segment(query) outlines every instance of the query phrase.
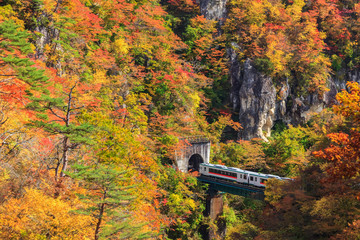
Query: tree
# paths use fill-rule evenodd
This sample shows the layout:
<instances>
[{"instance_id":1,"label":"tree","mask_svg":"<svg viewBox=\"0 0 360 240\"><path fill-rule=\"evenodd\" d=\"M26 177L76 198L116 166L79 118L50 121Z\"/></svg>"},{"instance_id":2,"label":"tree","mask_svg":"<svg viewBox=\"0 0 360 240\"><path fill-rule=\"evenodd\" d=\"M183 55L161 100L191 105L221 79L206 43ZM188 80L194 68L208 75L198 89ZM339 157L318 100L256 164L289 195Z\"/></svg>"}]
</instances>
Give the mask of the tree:
<instances>
[{"instance_id":1,"label":"tree","mask_svg":"<svg viewBox=\"0 0 360 240\"><path fill-rule=\"evenodd\" d=\"M30 90L38 90L38 87L48 82L48 78L44 76L44 72L38 68L34 67L35 63L28 58L27 55L33 53L33 47L28 41L30 34L22 29L22 27L18 25L12 20L8 20L0 22L0 82L2 91L0 96L4 99L8 101L12 99L23 103L25 95L25 84L30 85ZM45 93L49 93L44 89Z\"/></svg>"},{"instance_id":2,"label":"tree","mask_svg":"<svg viewBox=\"0 0 360 240\"><path fill-rule=\"evenodd\" d=\"M88 193L79 195L80 199L88 204L89 207L80 209L81 213L92 216L96 219L95 230L94 232L95 240L102 239L141 239L149 237L147 233L142 231L141 228L146 224L140 224L134 223L131 217L131 212L127 207L134 199L131 189L135 187L134 185L126 185L127 179L124 177L125 171L120 171L118 167L102 165L100 165L93 167L89 167L78 165L73 165L72 168L75 172L68 173L72 178L84 181L88 189Z\"/></svg>"},{"instance_id":3,"label":"tree","mask_svg":"<svg viewBox=\"0 0 360 240\"><path fill-rule=\"evenodd\" d=\"M4 203L0 208L0 237L3 239L73 239L82 239L91 236L91 225L94 221L93 217L75 213L74 210L81 204L76 198L72 203L65 200L55 199L46 195L39 190L33 189L27 189L23 197L17 199L13 198Z\"/></svg>"},{"instance_id":4,"label":"tree","mask_svg":"<svg viewBox=\"0 0 360 240\"><path fill-rule=\"evenodd\" d=\"M354 82L349 82L347 85L350 91L343 90L336 97L340 104L334 106L335 113L343 116L350 120L353 127L350 131L350 133L338 132L340 133L331 133L327 135L331 142L330 146L322 150L313 152L314 156L324 159L329 163L327 170L330 175L334 180L349 179L358 177L360 168L360 116L359 112L360 108L360 87L358 83Z\"/></svg>"}]
</instances>

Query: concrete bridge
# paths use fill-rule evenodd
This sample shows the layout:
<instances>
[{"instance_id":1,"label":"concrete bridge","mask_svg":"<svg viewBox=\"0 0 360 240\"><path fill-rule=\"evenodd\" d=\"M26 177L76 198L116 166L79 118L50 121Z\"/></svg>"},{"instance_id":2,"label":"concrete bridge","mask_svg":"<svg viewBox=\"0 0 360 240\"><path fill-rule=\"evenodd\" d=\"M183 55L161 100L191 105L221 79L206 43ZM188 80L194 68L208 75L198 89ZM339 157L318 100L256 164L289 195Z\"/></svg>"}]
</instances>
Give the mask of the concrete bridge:
<instances>
[{"instance_id":1,"label":"concrete bridge","mask_svg":"<svg viewBox=\"0 0 360 240\"><path fill-rule=\"evenodd\" d=\"M178 169L183 172L194 171L199 171L199 163L209 163L210 157L210 151L211 145L209 139L201 136L192 136L194 137L181 138L180 141L185 141L185 147L182 149L175 152L176 161Z\"/></svg>"}]
</instances>

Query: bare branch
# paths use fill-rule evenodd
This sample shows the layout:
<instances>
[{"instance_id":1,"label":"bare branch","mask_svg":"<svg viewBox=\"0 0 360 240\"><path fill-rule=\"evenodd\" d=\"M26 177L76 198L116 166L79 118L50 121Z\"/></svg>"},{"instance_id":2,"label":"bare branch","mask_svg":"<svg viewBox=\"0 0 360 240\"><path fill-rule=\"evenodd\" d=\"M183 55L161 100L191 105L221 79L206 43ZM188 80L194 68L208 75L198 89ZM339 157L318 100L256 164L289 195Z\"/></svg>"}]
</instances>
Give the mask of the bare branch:
<instances>
[{"instance_id":1,"label":"bare branch","mask_svg":"<svg viewBox=\"0 0 360 240\"><path fill-rule=\"evenodd\" d=\"M66 119L65 118L60 116L56 113L55 112L50 106L48 107L47 107L52 113L54 115L65 122L66 122Z\"/></svg>"}]
</instances>

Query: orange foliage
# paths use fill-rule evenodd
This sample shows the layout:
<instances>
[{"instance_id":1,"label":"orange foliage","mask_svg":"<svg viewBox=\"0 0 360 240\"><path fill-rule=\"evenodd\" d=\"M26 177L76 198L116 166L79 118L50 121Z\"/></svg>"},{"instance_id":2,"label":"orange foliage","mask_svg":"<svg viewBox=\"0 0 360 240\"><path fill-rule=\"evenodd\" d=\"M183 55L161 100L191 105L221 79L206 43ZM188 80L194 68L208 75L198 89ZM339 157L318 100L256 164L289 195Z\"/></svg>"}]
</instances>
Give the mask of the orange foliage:
<instances>
[{"instance_id":1,"label":"orange foliage","mask_svg":"<svg viewBox=\"0 0 360 240\"><path fill-rule=\"evenodd\" d=\"M327 135L331 141L331 145L327 148L321 151L313 152L314 156L327 160L330 164L327 169L328 173L335 179L351 178L359 176L360 164L360 131L359 127L360 121L360 88L358 83L350 82L347 84L350 89L350 93L344 90L336 96L340 104L335 106L334 107L334 111L338 114L352 120L352 124L356 127L350 131L350 134L342 133L332 133Z\"/></svg>"},{"instance_id":2,"label":"orange foliage","mask_svg":"<svg viewBox=\"0 0 360 240\"><path fill-rule=\"evenodd\" d=\"M17 199L10 199L0 207L0 220L1 224L0 229L0 235L2 239L39 239L43 238L62 239L85 239L92 235L92 230L90 227L94 219L88 216L79 215L72 211L76 209L75 206L80 203L77 201L71 203L58 199L54 199L43 194L41 191L33 189L27 189L24 197Z\"/></svg>"},{"instance_id":3,"label":"orange foliage","mask_svg":"<svg viewBox=\"0 0 360 240\"><path fill-rule=\"evenodd\" d=\"M360 133L356 131L352 131L350 135L343 133L334 133L327 135L331 141L331 145L327 148L321 151L314 152L313 155L320 158L326 159L331 165L327 168L328 173L335 179L350 178L358 176L360 172L360 158L359 160L360 152Z\"/></svg>"},{"instance_id":4,"label":"orange foliage","mask_svg":"<svg viewBox=\"0 0 360 240\"><path fill-rule=\"evenodd\" d=\"M341 93L337 94L336 98L339 102L339 105L335 105L333 108L336 113L345 117L351 120L355 125L360 127L360 85L356 82L348 82L346 86L350 89L350 93L345 90L344 89Z\"/></svg>"}]
</instances>

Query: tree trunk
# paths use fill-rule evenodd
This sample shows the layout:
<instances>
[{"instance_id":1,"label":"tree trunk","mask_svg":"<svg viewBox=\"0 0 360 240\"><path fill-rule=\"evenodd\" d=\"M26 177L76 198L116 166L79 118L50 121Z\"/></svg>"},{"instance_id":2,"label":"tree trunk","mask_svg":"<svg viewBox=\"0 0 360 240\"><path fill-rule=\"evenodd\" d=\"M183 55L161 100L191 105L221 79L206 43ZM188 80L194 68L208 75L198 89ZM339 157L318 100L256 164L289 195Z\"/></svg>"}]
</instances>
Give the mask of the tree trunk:
<instances>
[{"instance_id":1,"label":"tree trunk","mask_svg":"<svg viewBox=\"0 0 360 240\"><path fill-rule=\"evenodd\" d=\"M64 177L65 175L64 171L66 171L68 163L68 159L69 143L69 139L68 137L64 137L63 144L63 151L62 162L63 164L62 169L60 175L60 177Z\"/></svg>"},{"instance_id":2,"label":"tree trunk","mask_svg":"<svg viewBox=\"0 0 360 240\"><path fill-rule=\"evenodd\" d=\"M104 211L105 205L105 203L102 203L100 207L99 219L98 220L95 231L95 240L98 240L99 236L98 236L101 224Z\"/></svg>"}]
</instances>

